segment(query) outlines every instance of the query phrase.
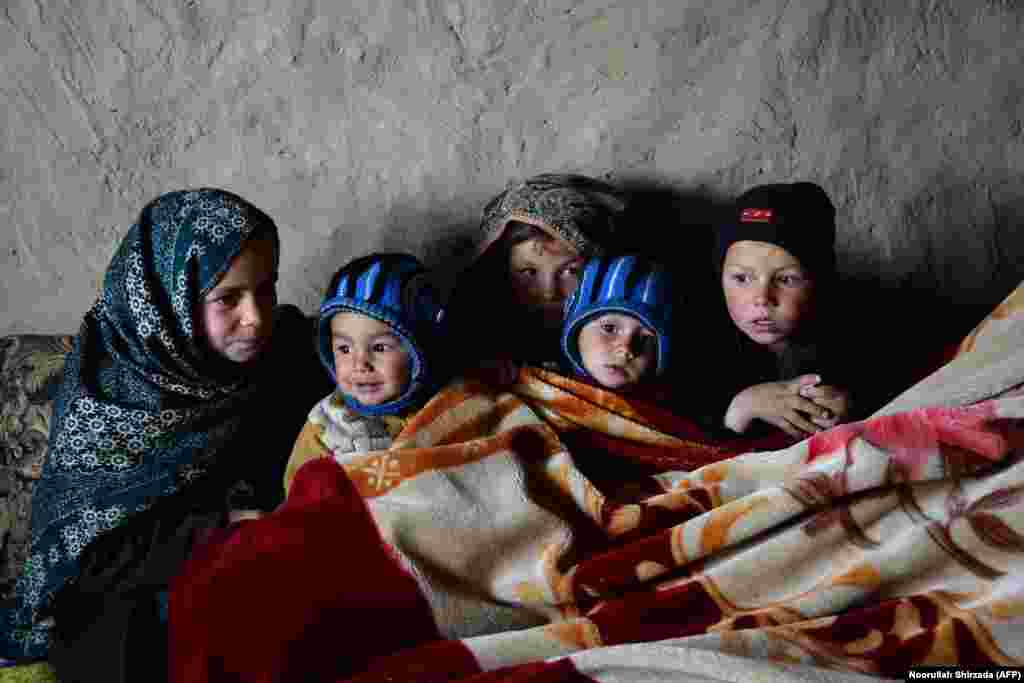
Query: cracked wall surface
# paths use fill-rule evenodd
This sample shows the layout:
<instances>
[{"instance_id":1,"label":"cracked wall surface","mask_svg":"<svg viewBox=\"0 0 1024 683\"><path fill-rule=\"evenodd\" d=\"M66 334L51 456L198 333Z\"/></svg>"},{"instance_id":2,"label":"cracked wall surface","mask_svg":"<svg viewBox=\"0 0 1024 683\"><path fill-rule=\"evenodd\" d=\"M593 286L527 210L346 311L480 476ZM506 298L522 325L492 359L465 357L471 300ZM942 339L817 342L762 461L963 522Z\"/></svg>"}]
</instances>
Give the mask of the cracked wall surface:
<instances>
[{"instance_id":1,"label":"cracked wall surface","mask_svg":"<svg viewBox=\"0 0 1024 683\"><path fill-rule=\"evenodd\" d=\"M815 179L831 193L839 209L839 262L847 276L875 281L886 292L916 292L938 314L959 310L967 318L997 302L1024 277L1024 155L1023 5L1015 0L960 1L792 0L689 2L682 0L352 0L348 2L260 0L9 0L0 6L0 332L72 332L93 299L114 247L146 200L183 186L217 185L246 196L278 221L284 245L280 299L313 311L331 270L349 258L375 248L408 249L434 265L459 266L459 244L473 229L483 203L509 180L552 169L607 174L660 206L638 233L652 242L697 235L721 201L758 182Z\"/></svg>"}]
</instances>

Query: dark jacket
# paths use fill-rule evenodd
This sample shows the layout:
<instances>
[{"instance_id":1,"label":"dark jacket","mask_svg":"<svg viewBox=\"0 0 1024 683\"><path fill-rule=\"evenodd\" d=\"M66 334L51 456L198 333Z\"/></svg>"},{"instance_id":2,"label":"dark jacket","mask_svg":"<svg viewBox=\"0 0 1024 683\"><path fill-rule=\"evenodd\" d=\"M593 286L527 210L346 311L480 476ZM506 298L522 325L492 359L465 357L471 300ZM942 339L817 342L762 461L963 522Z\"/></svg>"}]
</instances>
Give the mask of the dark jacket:
<instances>
[{"instance_id":1,"label":"dark jacket","mask_svg":"<svg viewBox=\"0 0 1024 683\"><path fill-rule=\"evenodd\" d=\"M852 411L850 419L859 419L880 406L882 384L867 365L871 360L865 340L854 338L858 328L840 326L835 319L822 315L813 327L804 331L780 357L753 342L737 329L722 306L720 311L713 312L702 339L692 340L691 357L678 369L677 382L684 382L691 389L685 393L686 405L680 407L680 411L692 417L703 427L723 439L736 436L724 426L725 413L733 398L745 388L761 383L790 380L805 374L820 374L823 384L838 387L850 393ZM745 436L759 437L777 428L756 420Z\"/></svg>"},{"instance_id":2,"label":"dark jacket","mask_svg":"<svg viewBox=\"0 0 1024 683\"><path fill-rule=\"evenodd\" d=\"M63 683L79 682L116 683L134 680L158 681L166 678L167 634L160 607L161 596L187 556L198 533L226 524L229 509L273 510L283 499L283 474L291 449L312 405L333 389L328 376L317 358L313 341L313 322L294 307L286 307L269 357L262 367L282 391L254 406L231 449L205 476L172 495L157 500L149 508L95 538L82 550L79 575L61 587L48 611L56 620L48 659Z\"/></svg>"}]
</instances>

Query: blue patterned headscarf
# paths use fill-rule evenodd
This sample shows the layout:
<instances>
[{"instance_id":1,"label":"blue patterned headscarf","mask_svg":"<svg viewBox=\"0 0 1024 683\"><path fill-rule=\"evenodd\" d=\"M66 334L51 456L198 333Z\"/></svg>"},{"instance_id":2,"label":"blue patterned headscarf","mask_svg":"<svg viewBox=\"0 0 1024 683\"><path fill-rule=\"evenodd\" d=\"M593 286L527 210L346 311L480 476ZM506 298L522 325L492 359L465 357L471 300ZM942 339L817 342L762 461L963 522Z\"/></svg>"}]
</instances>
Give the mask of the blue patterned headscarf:
<instances>
[{"instance_id":1,"label":"blue patterned headscarf","mask_svg":"<svg viewBox=\"0 0 1024 683\"><path fill-rule=\"evenodd\" d=\"M106 273L102 295L87 314L67 360L63 382L54 405L49 454L33 494L31 549L16 588L17 607L6 616L4 639L14 655L44 657L49 647L49 627L37 620L39 609L48 603L58 588L78 573L78 560L84 546L93 538L200 475L216 458L219 447L235 435L254 387L241 368L217 356L196 327L199 304L229 268L248 240L268 237L275 244L275 269L279 242L275 225L267 215L234 194L214 188L166 193L148 204L125 236Z\"/></svg>"}]
</instances>

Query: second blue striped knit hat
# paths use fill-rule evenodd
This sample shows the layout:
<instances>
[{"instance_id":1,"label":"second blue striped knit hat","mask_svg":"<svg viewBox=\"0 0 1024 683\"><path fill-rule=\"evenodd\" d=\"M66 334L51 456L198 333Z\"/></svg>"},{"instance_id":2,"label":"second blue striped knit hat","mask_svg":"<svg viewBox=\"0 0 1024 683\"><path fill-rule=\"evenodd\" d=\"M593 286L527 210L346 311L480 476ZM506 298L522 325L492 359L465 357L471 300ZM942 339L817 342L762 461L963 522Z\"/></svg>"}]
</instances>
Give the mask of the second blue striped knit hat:
<instances>
[{"instance_id":1,"label":"second blue striped knit hat","mask_svg":"<svg viewBox=\"0 0 1024 683\"><path fill-rule=\"evenodd\" d=\"M669 366L674 292L670 274L660 265L636 255L593 257L585 265L578 288L566 301L561 344L563 352L578 373L585 376L589 375L583 367L578 342L580 330L591 319L607 313L620 313L633 316L657 335L657 360L655 374L662 375Z\"/></svg>"}]
</instances>

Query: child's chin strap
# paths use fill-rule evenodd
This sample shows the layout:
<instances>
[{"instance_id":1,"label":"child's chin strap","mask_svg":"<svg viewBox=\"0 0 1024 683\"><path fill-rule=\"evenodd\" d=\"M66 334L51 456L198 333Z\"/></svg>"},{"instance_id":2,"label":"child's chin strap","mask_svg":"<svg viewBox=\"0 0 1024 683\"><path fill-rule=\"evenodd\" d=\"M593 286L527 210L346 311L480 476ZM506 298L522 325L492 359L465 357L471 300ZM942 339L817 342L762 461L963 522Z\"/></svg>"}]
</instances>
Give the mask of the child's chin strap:
<instances>
[{"instance_id":1,"label":"child's chin strap","mask_svg":"<svg viewBox=\"0 0 1024 683\"><path fill-rule=\"evenodd\" d=\"M345 405L354 411L362 415L376 417L401 415L417 405L419 399L428 387L419 380L414 380L404 394L394 400L377 405L366 405L338 390Z\"/></svg>"}]
</instances>

